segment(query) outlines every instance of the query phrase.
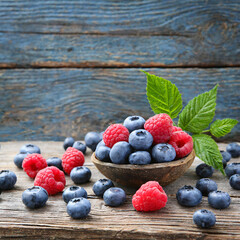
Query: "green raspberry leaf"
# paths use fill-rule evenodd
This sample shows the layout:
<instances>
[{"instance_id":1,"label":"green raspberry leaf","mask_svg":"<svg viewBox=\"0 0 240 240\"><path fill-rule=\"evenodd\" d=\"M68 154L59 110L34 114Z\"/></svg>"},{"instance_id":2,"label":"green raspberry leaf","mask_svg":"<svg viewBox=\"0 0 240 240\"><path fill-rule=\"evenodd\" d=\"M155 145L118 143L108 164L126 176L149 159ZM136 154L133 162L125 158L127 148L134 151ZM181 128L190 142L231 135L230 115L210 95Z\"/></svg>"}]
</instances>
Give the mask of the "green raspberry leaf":
<instances>
[{"instance_id":1,"label":"green raspberry leaf","mask_svg":"<svg viewBox=\"0 0 240 240\"><path fill-rule=\"evenodd\" d=\"M229 133L232 129L238 122L238 121L234 119L226 118L227 119L217 120L211 124L210 129L211 134L216 137L220 137L224 136Z\"/></svg>"},{"instance_id":2,"label":"green raspberry leaf","mask_svg":"<svg viewBox=\"0 0 240 240\"><path fill-rule=\"evenodd\" d=\"M215 114L216 100L218 84L213 89L208 92L199 95L193 99L189 101L189 102L183 110L179 116L179 118L178 125L184 130L194 133L198 133L202 132L205 128L207 128L212 121Z\"/></svg>"},{"instance_id":3,"label":"green raspberry leaf","mask_svg":"<svg viewBox=\"0 0 240 240\"><path fill-rule=\"evenodd\" d=\"M163 113L167 113L172 119L177 117L182 108L182 98L180 93L176 85L165 79L148 73L149 72L141 71L144 72L147 76L147 97L150 105L152 109L155 114Z\"/></svg>"},{"instance_id":4,"label":"green raspberry leaf","mask_svg":"<svg viewBox=\"0 0 240 240\"><path fill-rule=\"evenodd\" d=\"M194 149L197 157L199 158L208 165L212 166L214 168L219 170L225 175L223 168L222 160L222 156L215 141L209 136L204 134L197 134L192 136L194 144Z\"/></svg>"}]
</instances>

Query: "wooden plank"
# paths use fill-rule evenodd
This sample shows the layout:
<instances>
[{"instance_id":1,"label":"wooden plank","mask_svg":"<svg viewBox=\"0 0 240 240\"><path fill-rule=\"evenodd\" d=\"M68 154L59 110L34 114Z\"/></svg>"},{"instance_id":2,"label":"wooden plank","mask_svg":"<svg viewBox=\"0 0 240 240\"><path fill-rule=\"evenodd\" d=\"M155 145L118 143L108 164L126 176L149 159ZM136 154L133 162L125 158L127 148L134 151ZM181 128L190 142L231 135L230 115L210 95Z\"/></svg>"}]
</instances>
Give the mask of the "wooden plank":
<instances>
[{"instance_id":1,"label":"wooden plank","mask_svg":"<svg viewBox=\"0 0 240 240\"><path fill-rule=\"evenodd\" d=\"M109 66L113 67L186 66L240 66L240 53L237 49L240 36L240 4L235 0L227 1L182 1L180 6L176 1L160 1L155 0L127 1L118 1L110 2L106 0L92 1L83 0L79 1L53 0L44 1L44 5L41 1L8 1L0 1L0 67L63 67L104 67Z\"/></svg>"},{"instance_id":2,"label":"wooden plank","mask_svg":"<svg viewBox=\"0 0 240 240\"><path fill-rule=\"evenodd\" d=\"M66 212L66 205L63 201L61 195L51 196L48 201L46 207L36 210L28 210L21 201L21 193L28 187L32 186L33 182L24 172L16 167L13 163L13 158L20 148L25 142L1 142L0 159L0 169L9 169L15 172L18 178L17 184L13 190L2 193L0 203L0 236L5 239L14 237L20 239L91 239L184 239L240 239L240 192L232 189L229 185L227 178L222 176L219 172L215 172L212 179L216 181L220 190L228 192L232 198L232 202L229 208L224 210L217 210L210 207L207 202L207 197L203 197L203 201L199 206L192 208L186 208L178 205L175 197L176 189L186 184L194 186L197 179L194 169L201 161L196 158L193 164L184 176L180 178L175 182L164 188L168 196L168 202L165 208L159 211L151 213L140 213L135 211L131 204L131 197L135 190L133 189L124 188L128 194L127 201L123 206L116 208L105 206L103 200L95 197L91 189L94 182L103 177L97 170L90 161L91 152L88 150L86 156L86 165L90 167L92 171L92 178L90 183L81 185L87 190L92 207L90 215L84 220L74 220L69 217ZM195 211L204 208L209 209L216 214L217 222L214 228L205 230L197 228L192 221L192 216ZM41 148L44 157L61 156L64 152L62 146L62 142L32 142ZM219 144L219 149L225 149L227 144ZM74 184L67 176L67 186ZM240 162L239 158L233 160Z\"/></svg>"},{"instance_id":3,"label":"wooden plank","mask_svg":"<svg viewBox=\"0 0 240 240\"><path fill-rule=\"evenodd\" d=\"M146 82L146 76L137 69L99 69L26 69L0 70L0 78L1 82L0 87L0 117L1 121L0 128L1 141L12 140L22 140L26 139L37 140L63 140L68 134L80 140L89 131L102 131L111 123L122 122L127 116L137 114L147 118L153 114L150 108L145 94ZM239 80L240 68L225 68L201 69L195 68L171 69L154 68L156 69L144 69L152 73L170 80L176 84L183 96L184 106L191 99L197 95L211 89L215 84L220 83L217 102L216 118L222 119L227 117L239 119L240 115L239 104L240 100L239 93ZM240 127L239 124L234 128L232 133L222 139L230 141L239 140Z\"/></svg>"}]
</instances>

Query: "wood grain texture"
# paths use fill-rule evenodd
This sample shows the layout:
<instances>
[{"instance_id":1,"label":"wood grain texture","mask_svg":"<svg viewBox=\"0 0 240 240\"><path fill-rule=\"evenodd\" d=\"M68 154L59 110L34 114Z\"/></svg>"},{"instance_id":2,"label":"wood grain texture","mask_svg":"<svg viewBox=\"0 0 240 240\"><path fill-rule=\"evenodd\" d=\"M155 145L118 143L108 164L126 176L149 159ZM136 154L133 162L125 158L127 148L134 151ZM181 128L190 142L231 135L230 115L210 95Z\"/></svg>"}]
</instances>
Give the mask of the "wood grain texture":
<instances>
[{"instance_id":1,"label":"wood grain texture","mask_svg":"<svg viewBox=\"0 0 240 240\"><path fill-rule=\"evenodd\" d=\"M157 67L170 66L240 66L240 52L238 46L240 35L240 5L238 1L205 1L201 0L181 1L181 5L178 1L137 0L131 1L81 0L68 1L64 0L32 1L18 1L2 0L0 4L0 67L4 68L19 67L89 67L93 66L98 67L146 67L153 66Z\"/></svg>"},{"instance_id":2,"label":"wood grain texture","mask_svg":"<svg viewBox=\"0 0 240 240\"><path fill-rule=\"evenodd\" d=\"M146 76L137 69L99 69L27 69L0 70L0 137L2 141L11 140L63 140L67 135L71 135L77 139L82 139L88 131L102 131L111 123L122 122L128 115L141 115L146 118L153 115L145 95L146 81ZM239 78L240 72L240 68L226 68L198 69L200 68L168 69L157 68L153 69L144 69L147 71L170 80L177 85L182 95L184 106L191 99L197 95L211 89L215 84L219 83L216 114L216 118L222 119L227 117L239 119L240 115L240 110L239 106L240 98L239 91L240 83ZM240 127L239 124L233 130L233 132L221 140L226 140L230 141L239 140Z\"/></svg>"},{"instance_id":3,"label":"wood grain texture","mask_svg":"<svg viewBox=\"0 0 240 240\"><path fill-rule=\"evenodd\" d=\"M232 189L228 183L228 179L222 176L219 172L215 172L212 179L216 181L220 190L226 191L230 194L232 201L230 207L224 210L219 210L213 209L208 205L206 196L198 207L188 208L178 206L175 196L177 189L186 184L195 185L197 178L195 172L195 168L200 162L197 158L187 172L175 182L169 185L164 188L168 196L168 202L165 208L153 213L144 213L136 212L131 204L131 197L136 190L134 189L124 188L127 193L127 201L122 207L112 208L104 205L103 200L96 197L93 193L91 188L94 182L103 177L96 169L90 161L91 152L87 151L85 164L90 168L93 174L90 182L81 186L85 188L88 193L89 199L92 205L92 209L89 216L83 220L73 220L67 215L66 206L60 194L50 197L45 207L37 210L30 210L25 207L21 200L21 193L28 187L33 186L33 181L21 170L16 167L13 163L14 156L25 142L1 142L0 159L0 169L9 169L15 172L18 178L17 184L13 190L4 192L0 195L0 238L5 239L11 238L24 239L240 239L240 192ZM192 216L195 211L204 208L209 209L216 214L217 222L214 228L204 230L196 227L192 221ZM61 157L64 152L61 142L33 142L41 148L43 156L47 158L54 156ZM71 186L74 183L67 177L67 186ZM219 144L219 148L223 150L226 148L226 144ZM234 162L240 162L240 159L234 159Z\"/></svg>"}]
</instances>

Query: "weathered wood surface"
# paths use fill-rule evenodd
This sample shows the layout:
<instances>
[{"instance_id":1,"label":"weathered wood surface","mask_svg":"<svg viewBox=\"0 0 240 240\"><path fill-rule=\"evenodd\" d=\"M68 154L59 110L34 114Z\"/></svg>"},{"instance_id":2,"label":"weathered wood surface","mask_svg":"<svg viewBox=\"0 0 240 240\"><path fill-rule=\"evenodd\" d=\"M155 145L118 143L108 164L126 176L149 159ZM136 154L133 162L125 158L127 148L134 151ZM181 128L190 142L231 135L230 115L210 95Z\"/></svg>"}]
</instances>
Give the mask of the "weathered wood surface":
<instances>
[{"instance_id":1,"label":"weathered wood surface","mask_svg":"<svg viewBox=\"0 0 240 240\"><path fill-rule=\"evenodd\" d=\"M32 1L18 1L2 0L0 4L0 67L75 67L134 67L139 66L143 67L182 66L240 66L240 53L238 46L240 35L240 5L238 1L205 1L201 0L181 1L181 5L178 1L137 0L131 1L83 0L68 1L64 0Z\"/></svg>"},{"instance_id":2,"label":"weathered wood surface","mask_svg":"<svg viewBox=\"0 0 240 240\"><path fill-rule=\"evenodd\" d=\"M0 197L0 239L14 238L21 239L130 239L240 239L240 191L233 190L228 183L228 179L220 174L219 172L215 172L212 179L216 181L218 185L218 189L229 193L232 199L232 203L228 209L222 210L212 209L207 202L207 197L203 197L203 201L199 206L192 208L186 208L178 205L175 196L177 189L186 184L195 185L198 178L195 173L195 166L201 162L196 158L191 168L180 179L164 188L168 196L168 202L165 208L159 211L151 213L140 213L135 211L131 204L131 197L135 190L125 188L128 195L126 203L122 207L112 208L104 205L103 200L95 197L91 189L94 182L103 177L96 169L90 161L91 151L87 152L85 165L91 169L92 173L91 182L81 185L87 190L92 207L90 214L85 220L73 220L67 214L66 209L66 205L62 199L60 194L50 197L45 207L37 210L30 210L25 207L21 200L21 193L28 187L33 186L33 181L21 170L16 167L13 162L14 156L25 142L1 142L0 159L0 169L9 169L13 171L17 174L18 180L14 190L3 192ZM217 221L214 228L207 230L199 229L192 223L192 216L195 211L204 208L213 211L216 215ZM62 142L34 142L40 147L45 158L56 156L61 157L63 153ZM67 176L67 187L74 184ZM227 144L219 144L220 149L224 150ZM234 161L240 161L240 159L234 159Z\"/></svg>"},{"instance_id":3,"label":"weathered wood surface","mask_svg":"<svg viewBox=\"0 0 240 240\"><path fill-rule=\"evenodd\" d=\"M153 115L145 95L146 81L145 75L137 69L100 69L26 69L0 70L0 117L1 121L0 128L0 135L1 141L12 140L63 140L66 136L70 135L81 140L88 131L102 131L111 123L122 122L127 116L137 114L147 118ZM240 68L221 68L199 69L200 68L168 69L157 68L153 69L144 69L152 73L170 80L176 84L182 94L184 105L191 99L202 92L210 90L215 84L219 83L216 114L216 118L222 119L227 117L239 119L240 115L240 109L239 105L240 99L239 91L240 87ZM240 134L240 126L239 124L234 128L232 133L222 139L230 141L239 140Z\"/></svg>"}]
</instances>

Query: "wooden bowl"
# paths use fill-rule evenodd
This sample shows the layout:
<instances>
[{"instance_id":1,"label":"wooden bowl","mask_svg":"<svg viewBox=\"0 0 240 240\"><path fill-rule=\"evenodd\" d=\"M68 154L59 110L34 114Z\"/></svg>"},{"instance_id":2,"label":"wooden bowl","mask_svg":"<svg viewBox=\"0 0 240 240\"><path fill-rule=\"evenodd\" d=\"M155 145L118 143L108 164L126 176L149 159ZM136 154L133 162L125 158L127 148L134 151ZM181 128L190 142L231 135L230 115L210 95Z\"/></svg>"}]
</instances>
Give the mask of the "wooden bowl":
<instances>
[{"instance_id":1,"label":"wooden bowl","mask_svg":"<svg viewBox=\"0 0 240 240\"><path fill-rule=\"evenodd\" d=\"M120 184L124 186L135 187L139 187L148 181L158 181L161 186L165 186L176 180L178 178L183 175L193 162L195 157L194 149L187 157L181 159L166 163L156 163L145 165L120 164L111 163L99 161L95 156L95 153L92 154L91 159L94 164L101 173L108 178L115 182Z\"/></svg>"}]
</instances>

